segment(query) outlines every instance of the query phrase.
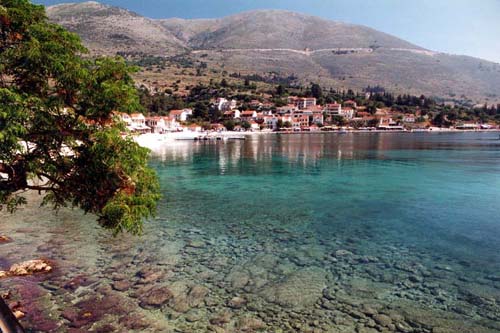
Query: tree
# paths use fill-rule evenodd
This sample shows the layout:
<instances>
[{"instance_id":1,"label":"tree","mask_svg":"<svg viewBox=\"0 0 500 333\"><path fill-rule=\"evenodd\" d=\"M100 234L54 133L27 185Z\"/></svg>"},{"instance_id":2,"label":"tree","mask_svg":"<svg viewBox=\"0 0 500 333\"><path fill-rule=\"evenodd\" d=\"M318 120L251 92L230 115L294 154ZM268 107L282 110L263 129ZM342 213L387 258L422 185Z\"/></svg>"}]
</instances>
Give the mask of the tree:
<instances>
[{"instance_id":1,"label":"tree","mask_svg":"<svg viewBox=\"0 0 500 333\"><path fill-rule=\"evenodd\" d=\"M235 122L232 120L226 120L223 124L225 128L229 131L233 131L235 127Z\"/></svg>"},{"instance_id":2,"label":"tree","mask_svg":"<svg viewBox=\"0 0 500 333\"><path fill-rule=\"evenodd\" d=\"M85 59L78 55L86 52L77 36L56 25L48 23L43 6L32 5L29 0L3 0L0 4L0 209L6 209L12 212L27 201L23 194L27 190L34 190L44 195L43 203L57 208L68 205L77 206L88 212L97 214L101 225L118 233L124 231L139 233L142 229L142 220L155 212L157 202L160 198L158 181L154 171L147 167L149 151L141 147L128 136L121 136L125 128L117 119L115 112L132 112L140 109L139 100L130 74L131 70L121 58ZM5 333L24 331L0 296L0 329Z\"/></svg>"},{"instance_id":3,"label":"tree","mask_svg":"<svg viewBox=\"0 0 500 333\"><path fill-rule=\"evenodd\" d=\"M323 95L322 93L322 89L319 84L312 84L311 89L311 93L313 97L317 99L321 99Z\"/></svg>"},{"instance_id":4,"label":"tree","mask_svg":"<svg viewBox=\"0 0 500 333\"><path fill-rule=\"evenodd\" d=\"M247 121L242 121L241 123L241 127L246 130L249 130L251 128L251 124Z\"/></svg>"},{"instance_id":5,"label":"tree","mask_svg":"<svg viewBox=\"0 0 500 333\"><path fill-rule=\"evenodd\" d=\"M337 125L340 126L344 126L348 124L348 122L344 117L340 116L333 116L332 119L332 123Z\"/></svg>"},{"instance_id":6,"label":"tree","mask_svg":"<svg viewBox=\"0 0 500 333\"><path fill-rule=\"evenodd\" d=\"M281 84L276 87L276 95L280 97L284 95L286 92L286 91L285 87Z\"/></svg>"},{"instance_id":7,"label":"tree","mask_svg":"<svg viewBox=\"0 0 500 333\"><path fill-rule=\"evenodd\" d=\"M56 25L48 23L43 7L34 5L27 0L2 0L0 12L0 209L14 210L27 201L20 191L35 190L44 195L43 203L57 208L68 205L80 207L85 211L98 215L100 224L117 232L128 231L138 234L142 229L142 219L154 213L159 196L159 186L155 173L147 167L149 151L135 143L129 136L121 137L125 127L117 121L116 112L135 112L140 109L139 99L130 74L131 70L121 58L84 59L78 54L86 52L77 36Z\"/></svg>"},{"instance_id":8,"label":"tree","mask_svg":"<svg viewBox=\"0 0 500 333\"><path fill-rule=\"evenodd\" d=\"M276 130L279 131L284 127L284 123L282 119L278 119L276 126Z\"/></svg>"}]
</instances>

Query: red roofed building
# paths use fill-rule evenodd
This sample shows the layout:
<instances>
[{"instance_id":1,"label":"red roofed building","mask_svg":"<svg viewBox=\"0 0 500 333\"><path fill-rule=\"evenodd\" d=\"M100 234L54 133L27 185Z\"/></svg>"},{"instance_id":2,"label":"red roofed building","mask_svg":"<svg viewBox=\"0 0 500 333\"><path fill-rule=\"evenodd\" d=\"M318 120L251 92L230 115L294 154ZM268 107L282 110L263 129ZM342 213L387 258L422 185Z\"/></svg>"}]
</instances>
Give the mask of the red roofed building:
<instances>
[{"instance_id":1,"label":"red roofed building","mask_svg":"<svg viewBox=\"0 0 500 333\"><path fill-rule=\"evenodd\" d=\"M249 121L254 119L257 117L257 113L256 111L248 110L240 113L240 117L242 121Z\"/></svg>"},{"instance_id":2,"label":"red roofed building","mask_svg":"<svg viewBox=\"0 0 500 333\"><path fill-rule=\"evenodd\" d=\"M352 100L347 100L349 101L346 101L343 103L345 107L357 108L357 104L356 102Z\"/></svg>"}]
</instances>

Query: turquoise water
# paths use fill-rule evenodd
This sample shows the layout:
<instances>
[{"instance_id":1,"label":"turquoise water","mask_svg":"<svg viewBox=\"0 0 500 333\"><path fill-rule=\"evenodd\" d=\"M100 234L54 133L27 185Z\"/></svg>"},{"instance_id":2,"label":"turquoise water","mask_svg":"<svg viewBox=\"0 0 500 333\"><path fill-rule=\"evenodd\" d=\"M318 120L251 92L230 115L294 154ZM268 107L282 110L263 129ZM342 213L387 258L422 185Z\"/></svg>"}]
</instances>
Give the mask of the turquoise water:
<instances>
[{"instance_id":1,"label":"turquoise water","mask_svg":"<svg viewBox=\"0 0 500 333\"><path fill-rule=\"evenodd\" d=\"M371 251L379 244L395 244L449 256L456 260L467 262L478 270L499 270L500 260L500 142L494 133L432 134L383 134L258 136L244 142L232 142L225 144L189 144L167 149L162 157L154 160L153 165L159 172L167 201L161 211L184 222L188 221L206 229L221 232L229 225L245 225L265 232L277 226L310 233L320 241L356 239L356 247L359 252Z\"/></svg>"},{"instance_id":2,"label":"turquoise water","mask_svg":"<svg viewBox=\"0 0 500 333\"><path fill-rule=\"evenodd\" d=\"M151 163L160 177L164 196L157 217L148 222L144 236L111 239L107 233L97 228L93 218L73 211L63 211L58 215L32 207L11 216L3 215L0 232L13 236L13 243L1 245L0 265L38 257L48 257L57 263L57 272L43 277L0 281L1 288L12 290L14 299L24 299L29 314L23 323L36 331L66 332L69 326L81 331L126 332L401 332L500 332L500 141L495 133L394 134L390 133L353 134L255 135L241 141L203 143L177 142L155 151Z\"/></svg>"}]
</instances>

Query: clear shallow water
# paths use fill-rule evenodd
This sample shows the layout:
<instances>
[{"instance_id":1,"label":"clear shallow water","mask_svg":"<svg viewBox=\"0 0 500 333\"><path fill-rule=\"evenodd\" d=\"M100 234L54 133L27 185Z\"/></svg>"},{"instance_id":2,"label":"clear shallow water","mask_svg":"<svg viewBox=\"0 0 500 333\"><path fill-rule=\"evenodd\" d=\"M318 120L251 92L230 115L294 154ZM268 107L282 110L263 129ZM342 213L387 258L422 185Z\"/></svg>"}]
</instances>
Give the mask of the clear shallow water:
<instances>
[{"instance_id":1,"label":"clear shallow water","mask_svg":"<svg viewBox=\"0 0 500 333\"><path fill-rule=\"evenodd\" d=\"M63 312L69 307L78 313L86 310L86 299L94 296L93 303L115 297L117 302L103 305L110 311L82 324L79 329L108 327L108 331L130 331L231 332L240 331L291 332L499 332L500 327L500 142L496 133L410 134L369 134L259 135L240 142L202 143L180 142L155 152L151 164L159 173L164 193L157 218L149 223L145 235L112 240L102 231L95 228L91 217L83 217L74 212L64 212L60 215L28 208L13 217L5 217L0 230L18 237L18 241L3 246L2 260L8 263L30 256L44 255L59 261L59 272L33 283L36 293L30 289L23 292L51 303L51 310L40 310L39 304L32 307L44 318L64 317L53 329L63 331L66 325L78 326L83 323ZM148 319L140 329L124 319L132 315ZM76 282L73 289L66 284L83 273L89 283ZM1 282L8 288L19 289L25 281ZM27 318L28 325L35 325L33 318ZM127 304L126 312L119 305ZM170 293L170 297L155 297Z\"/></svg>"}]
</instances>

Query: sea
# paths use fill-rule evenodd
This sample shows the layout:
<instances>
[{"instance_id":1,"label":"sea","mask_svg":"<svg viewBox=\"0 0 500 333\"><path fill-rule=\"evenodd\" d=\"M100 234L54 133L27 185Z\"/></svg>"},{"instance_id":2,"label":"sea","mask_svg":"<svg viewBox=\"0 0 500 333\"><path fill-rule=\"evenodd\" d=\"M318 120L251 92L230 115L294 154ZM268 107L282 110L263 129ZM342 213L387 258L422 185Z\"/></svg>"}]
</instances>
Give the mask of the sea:
<instances>
[{"instance_id":1,"label":"sea","mask_svg":"<svg viewBox=\"0 0 500 333\"><path fill-rule=\"evenodd\" d=\"M125 234L115 236L99 227L94 216L69 208L55 212L47 207L40 207L38 195L28 193L30 204L12 215L0 211L0 233L13 239L10 243L0 244L0 270L23 260L44 258L51 261L55 269L49 274L0 280L0 289L25 315L20 322L31 332L332 332L374 333L379 332L451 333L500 332L500 140L497 132L455 133L346 133L265 134L248 136L245 140L194 142L181 141L166 143L152 152L150 163L159 176L163 196L156 216L145 222L144 234L137 236Z\"/></svg>"}]
</instances>

